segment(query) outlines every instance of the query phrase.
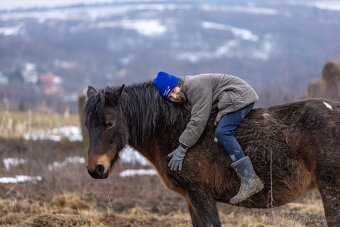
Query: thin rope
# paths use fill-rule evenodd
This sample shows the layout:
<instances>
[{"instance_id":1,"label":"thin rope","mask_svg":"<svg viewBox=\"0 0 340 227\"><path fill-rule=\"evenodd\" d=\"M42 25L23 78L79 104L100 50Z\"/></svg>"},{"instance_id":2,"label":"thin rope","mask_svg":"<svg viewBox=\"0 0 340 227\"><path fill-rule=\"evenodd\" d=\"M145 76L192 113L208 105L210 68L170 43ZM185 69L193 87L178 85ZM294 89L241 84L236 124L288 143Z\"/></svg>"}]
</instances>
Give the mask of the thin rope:
<instances>
[{"instance_id":1,"label":"thin rope","mask_svg":"<svg viewBox=\"0 0 340 227\"><path fill-rule=\"evenodd\" d=\"M274 215L275 217L273 206L273 173L273 151L274 150L270 149L270 201L269 206L270 204L271 214L270 219L271 225L274 225ZM275 125L277 122L276 120L268 116L265 116L266 119L275 126Z\"/></svg>"},{"instance_id":2,"label":"thin rope","mask_svg":"<svg viewBox=\"0 0 340 227\"><path fill-rule=\"evenodd\" d=\"M270 192L270 200L271 216L271 224L274 225L274 217L273 200L273 182L272 165L273 161L272 158L272 154L273 152L271 148L270 153L270 185L271 183Z\"/></svg>"}]
</instances>

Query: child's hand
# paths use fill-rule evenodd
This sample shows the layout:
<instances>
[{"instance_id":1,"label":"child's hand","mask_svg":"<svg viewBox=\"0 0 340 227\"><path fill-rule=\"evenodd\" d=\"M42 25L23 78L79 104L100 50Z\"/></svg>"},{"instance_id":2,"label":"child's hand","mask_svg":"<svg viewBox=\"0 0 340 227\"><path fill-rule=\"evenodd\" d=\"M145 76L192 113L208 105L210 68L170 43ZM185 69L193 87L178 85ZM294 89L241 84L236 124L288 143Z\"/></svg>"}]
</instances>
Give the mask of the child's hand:
<instances>
[{"instance_id":1,"label":"child's hand","mask_svg":"<svg viewBox=\"0 0 340 227\"><path fill-rule=\"evenodd\" d=\"M181 145L167 156L171 158L171 159L168 165L169 168L173 171L181 170L182 168L183 159L184 159L187 149L183 147Z\"/></svg>"}]
</instances>

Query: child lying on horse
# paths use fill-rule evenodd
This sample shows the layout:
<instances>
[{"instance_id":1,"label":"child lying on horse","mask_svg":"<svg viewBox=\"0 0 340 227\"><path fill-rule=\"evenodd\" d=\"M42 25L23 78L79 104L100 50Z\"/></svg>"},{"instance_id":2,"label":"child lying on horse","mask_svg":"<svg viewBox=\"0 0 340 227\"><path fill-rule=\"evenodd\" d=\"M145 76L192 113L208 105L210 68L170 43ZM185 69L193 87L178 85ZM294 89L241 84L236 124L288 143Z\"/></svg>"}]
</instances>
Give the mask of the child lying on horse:
<instances>
[{"instance_id":1,"label":"child lying on horse","mask_svg":"<svg viewBox=\"0 0 340 227\"><path fill-rule=\"evenodd\" d=\"M168 155L171 159L168 165L172 171L181 170L184 158L186 153L189 148L196 144L204 130L212 110L218 110L215 122L216 128L215 135L225 152L227 152L233 162L231 166L237 174L241 182L241 185L238 194L229 200L231 204L236 204L245 200L263 189L263 183L256 174L250 159L244 153L234 135L234 131L238 128L244 118L251 110L259 97L253 88L243 80L234 76L223 74L203 74L192 76L186 76L182 78L163 72L159 72L153 82L156 87L163 98L172 102L182 102L191 112L191 118L185 129L179 137L179 147Z\"/></svg>"}]
</instances>

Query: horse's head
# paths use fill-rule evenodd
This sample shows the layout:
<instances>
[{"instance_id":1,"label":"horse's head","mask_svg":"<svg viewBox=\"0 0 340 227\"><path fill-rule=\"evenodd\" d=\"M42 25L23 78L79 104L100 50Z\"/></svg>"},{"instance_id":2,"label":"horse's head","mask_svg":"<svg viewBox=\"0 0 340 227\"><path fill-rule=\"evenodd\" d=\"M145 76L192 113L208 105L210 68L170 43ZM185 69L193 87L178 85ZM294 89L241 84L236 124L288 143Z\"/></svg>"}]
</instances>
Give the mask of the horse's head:
<instances>
[{"instance_id":1,"label":"horse's head","mask_svg":"<svg viewBox=\"0 0 340 227\"><path fill-rule=\"evenodd\" d=\"M128 141L128 132L124 116L118 104L122 92L124 88L124 85L116 89L109 88L102 90L96 91L93 87L89 86L87 93L87 100L85 108L85 124L89 133L90 142L89 144L87 164L86 164L89 174L94 178L98 178L102 179L108 177L110 171L118 157L119 152L124 148Z\"/></svg>"}]
</instances>

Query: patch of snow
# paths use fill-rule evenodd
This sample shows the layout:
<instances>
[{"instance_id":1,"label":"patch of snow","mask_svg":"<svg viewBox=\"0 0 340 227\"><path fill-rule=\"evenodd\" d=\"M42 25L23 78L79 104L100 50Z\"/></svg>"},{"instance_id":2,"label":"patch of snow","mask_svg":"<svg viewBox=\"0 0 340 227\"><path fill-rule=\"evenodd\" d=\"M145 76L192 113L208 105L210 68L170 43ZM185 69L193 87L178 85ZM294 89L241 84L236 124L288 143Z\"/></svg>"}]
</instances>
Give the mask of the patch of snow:
<instances>
[{"instance_id":1,"label":"patch of snow","mask_svg":"<svg viewBox=\"0 0 340 227\"><path fill-rule=\"evenodd\" d=\"M186 60L193 63L196 63L203 60L210 59L214 59L219 58L225 56L229 57L233 57L234 53L233 49L237 47L238 43L238 41L234 40L229 40L227 43L219 47L215 50L211 52L207 51L196 51L198 52L193 51L189 51L178 54L176 58L179 60Z\"/></svg>"},{"instance_id":2,"label":"patch of snow","mask_svg":"<svg viewBox=\"0 0 340 227\"><path fill-rule=\"evenodd\" d=\"M48 130L43 130L28 132L24 133L23 138L26 140L45 140L60 141L64 138L66 138L71 141L82 141L82 135L81 130L79 127L75 126L63 126L65 127L56 128Z\"/></svg>"},{"instance_id":3,"label":"patch of snow","mask_svg":"<svg viewBox=\"0 0 340 227\"><path fill-rule=\"evenodd\" d=\"M153 12L158 11L160 12L166 10L172 11L179 10L188 10L192 9L192 5L179 4L181 5L172 4L168 4L127 4L109 5L105 7L99 6L90 6L77 8L57 9L51 9L47 11L27 12L16 12L4 13L0 15L0 20L6 20L17 19L30 18L35 19L42 23L49 19L58 20L70 20L68 19L83 21L86 23L100 19L115 15L125 15L130 12L136 11L143 12Z\"/></svg>"},{"instance_id":4,"label":"patch of snow","mask_svg":"<svg viewBox=\"0 0 340 227\"><path fill-rule=\"evenodd\" d=\"M60 169L64 167L69 164L84 164L85 162L85 158L77 156L73 156L75 157L69 157L65 158L65 160L61 162L58 162L56 161L51 164L48 165L48 170L52 171L52 170L56 169Z\"/></svg>"},{"instance_id":5,"label":"patch of snow","mask_svg":"<svg viewBox=\"0 0 340 227\"><path fill-rule=\"evenodd\" d=\"M228 5L220 5L202 4L200 8L205 11L214 11L212 12L220 11L224 11L244 13L259 15L277 15L278 13L278 11L274 9L270 8L258 7L250 5L248 6L240 6L234 5L236 6Z\"/></svg>"},{"instance_id":6,"label":"patch of snow","mask_svg":"<svg viewBox=\"0 0 340 227\"><path fill-rule=\"evenodd\" d=\"M226 31L230 31L235 36L240 38L244 40L253 41L255 42L258 41L258 37L250 31L246 29L240 28L235 27L218 23L217 23L205 21L203 22L202 23L202 27L206 29L214 29Z\"/></svg>"},{"instance_id":7,"label":"patch of snow","mask_svg":"<svg viewBox=\"0 0 340 227\"><path fill-rule=\"evenodd\" d=\"M338 1L334 1L334 0L332 1L310 1L306 2L296 1L292 1L288 2L288 4L293 5L300 5L308 7L313 8L324 10L335 11L340 11L340 2Z\"/></svg>"},{"instance_id":8,"label":"patch of snow","mask_svg":"<svg viewBox=\"0 0 340 227\"><path fill-rule=\"evenodd\" d=\"M139 20L127 20L108 22L101 22L97 24L96 25L97 28L108 28L121 27L125 29L135 30L135 31L144 36L150 37L164 34L166 31L166 27L161 24L160 21L152 19L143 19Z\"/></svg>"},{"instance_id":9,"label":"patch of snow","mask_svg":"<svg viewBox=\"0 0 340 227\"><path fill-rule=\"evenodd\" d=\"M113 6L111 5L106 6L105 8L113 8L120 9L123 7L129 9L136 10L134 9L144 10L148 9L159 10L170 9L168 10L188 9L192 9L186 4L182 4L178 5L174 4L170 4L163 1L154 1L150 4L150 0L89 0L48 0L50 1L42 0L29 0L31 1L23 0L0 0L0 9L5 10L9 10L17 8L26 9L24 8L41 7L46 8L72 6L70 5L82 4L87 6L85 7L97 7L96 4L115 3L119 3Z\"/></svg>"},{"instance_id":10,"label":"patch of snow","mask_svg":"<svg viewBox=\"0 0 340 227\"><path fill-rule=\"evenodd\" d=\"M119 174L121 178L122 177L128 177L138 175L152 175L150 176L155 175L157 175L157 172L153 169L128 169L124 171L123 171Z\"/></svg>"},{"instance_id":11,"label":"patch of snow","mask_svg":"<svg viewBox=\"0 0 340 227\"><path fill-rule=\"evenodd\" d=\"M17 183L28 182L32 181L33 182L42 181L42 177L40 176L31 176L21 175L17 175L14 177L1 177L0 180L0 184L13 184Z\"/></svg>"},{"instance_id":12,"label":"patch of snow","mask_svg":"<svg viewBox=\"0 0 340 227\"><path fill-rule=\"evenodd\" d=\"M188 61L192 63L196 63L205 60L211 60L220 58L225 57L229 58L248 59L256 59L265 61L269 59L271 54L274 49L275 44L271 34L264 34L264 37L261 37L261 41L252 44L246 47L241 44L250 40L239 40L241 39L231 40L227 41L226 43L210 51L208 50L202 51L184 51L178 54L176 52L175 58L179 60L183 60ZM212 24L207 24L211 27ZM217 26L214 23L213 26Z\"/></svg>"},{"instance_id":13,"label":"patch of snow","mask_svg":"<svg viewBox=\"0 0 340 227\"><path fill-rule=\"evenodd\" d=\"M42 7L51 8L49 7L65 6L77 4L81 4L102 3L106 3L111 2L113 1L107 0L51 0L47 1L43 0L28 0L30 1L24 0L14 0L16 1L10 0L1 0L0 3L0 9L6 9L23 8Z\"/></svg>"},{"instance_id":14,"label":"patch of snow","mask_svg":"<svg viewBox=\"0 0 340 227\"><path fill-rule=\"evenodd\" d=\"M146 159L138 152L134 149L128 146L127 147L123 149L119 156L122 161L126 163L138 163L145 166L146 165L150 165L149 161Z\"/></svg>"},{"instance_id":15,"label":"patch of snow","mask_svg":"<svg viewBox=\"0 0 340 227\"><path fill-rule=\"evenodd\" d=\"M26 160L25 159L11 158L5 158L4 157L3 162L4 165L7 171L8 169L9 171L10 167L14 167L19 165L22 164L26 163Z\"/></svg>"},{"instance_id":16,"label":"patch of snow","mask_svg":"<svg viewBox=\"0 0 340 227\"><path fill-rule=\"evenodd\" d=\"M340 11L340 2L338 1L317 1L319 2L310 3L310 7L311 6L324 10L339 11Z\"/></svg>"},{"instance_id":17,"label":"patch of snow","mask_svg":"<svg viewBox=\"0 0 340 227\"><path fill-rule=\"evenodd\" d=\"M12 27L0 27L0 35L8 36L12 36L19 35L23 33L24 33L23 26L24 25L20 24L19 25Z\"/></svg>"},{"instance_id":18,"label":"patch of snow","mask_svg":"<svg viewBox=\"0 0 340 227\"><path fill-rule=\"evenodd\" d=\"M272 40L271 35L267 34L266 34L263 42L262 43L260 48L254 51L252 56L254 59L267 60L268 60L271 53L274 48L274 44Z\"/></svg>"}]
</instances>

